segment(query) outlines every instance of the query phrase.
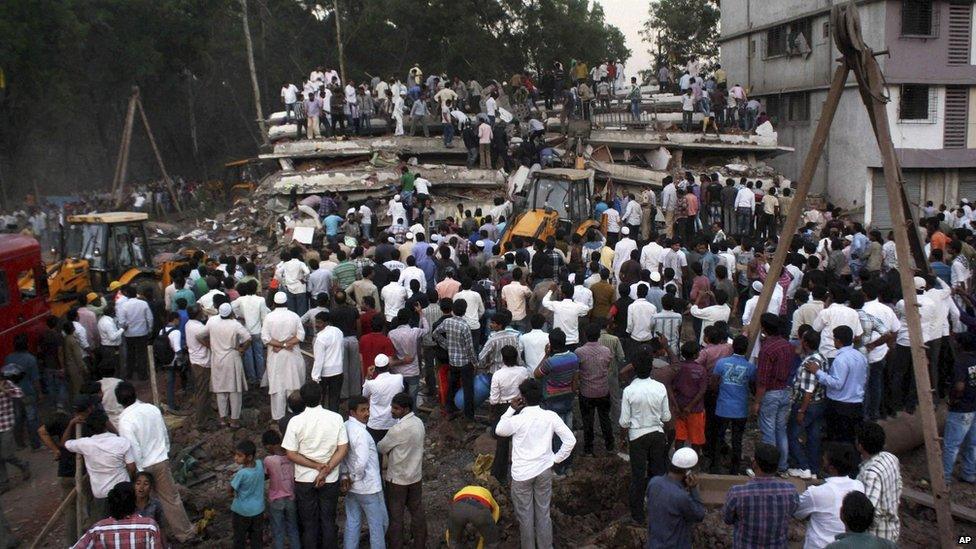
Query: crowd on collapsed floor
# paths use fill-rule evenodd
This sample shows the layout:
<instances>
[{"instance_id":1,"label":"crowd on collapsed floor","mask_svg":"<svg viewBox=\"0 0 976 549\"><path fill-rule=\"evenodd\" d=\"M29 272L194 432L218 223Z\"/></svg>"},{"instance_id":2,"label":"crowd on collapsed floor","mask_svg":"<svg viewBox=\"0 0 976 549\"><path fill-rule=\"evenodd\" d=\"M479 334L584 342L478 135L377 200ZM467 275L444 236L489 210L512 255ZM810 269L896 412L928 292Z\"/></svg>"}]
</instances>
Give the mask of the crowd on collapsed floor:
<instances>
[{"instance_id":1,"label":"crowd on collapsed floor","mask_svg":"<svg viewBox=\"0 0 976 549\"><path fill-rule=\"evenodd\" d=\"M300 87L289 81L282 85L280 96L287 120L295 122L308 139L370 133L374 116L384 119L395 136L405 135L405 121L409 121L409 135L415 136L419 126L426 138L430 136L427 117L438 117L445 147L452 147L454 136L470 128L479 141L463 139L469 150L492 140L484 132L509 132L508 124L514 120L525 136L544 133L546 127L541 115L559 106L560 129L565 135L569 118L590 120L595 112L612 113L614 104L623 101L632 120L640 122L642 110L642 82L636 77L626 78L623 63L610 61L596 64L590 69L585 61L572 61L568 72L558 60L545 69L537 85L534 72L525 71L514 74L509 81L490 80L484 86L475 79L465 81L459 77L434 74L425 75L418 65L410 69L405 79L372 77L369 82L343 81L336 70L316 67ZM769 120L758 99L748 97L747 91L738 83L729 88L725 71L719 64L708 78L701 76L698 59L687 62L679 76L663 63L656 73L660 92L681 95L682 130L691 132L693 115L697 112L703 115L702 131L737 128L748 133ZM536 105L543 101L544 111Z\"/></svg>"},{"instance_id":2,"label":"crowd on collapsed floor","mask_svg":"<svg viewBox=\"0 0 976 549\"><path fill-rule=\"evenodd\" d=\"M490 473L508 488L523 547L551 547L551 486L572 473L578 456L596 454L596 421L604 452L630 461L630 518L648 528L648 547L690 547L693 525L704 517L695 471L746 473L754 478L730 491L722 516L734 528L734 546L785 546L790 520L806 521L806 547L897 543L901 472L877 421L918 406L893 236L867 229L835 207L804 207L802 225L789 241L786 263L765 311L755 310L792 196L786 186L687 173L667 178L662 192L594 197L594 217L603 229L578 234L563 226L543 242L506 235L514 204L502 196L485 213L458 206L457 216L433 220L429 182L406 169L386 208L394 224L380 230L373 205L352 203L340 194L304 197L295 209L309 210L323 224L312 243L281 250L280 263L261 273L251 257L196 255L164 289L113 282L105 295L89 294L61 320L51 318L34 354L21 337L4 363L0 408L1 485L9 464L29 470L13 451L15 434L55 452L66 495L74 485L73 452L84 455L92 494L87 523L75 524L75 512L66 512L66 541L94 548L122 529L187 542L195 537L170 471L168 433L158 407L137 400L133 383L147 378L150 353L166 378L166 404L205 425L217 404L216 428L239 428L245 391L268 391L273 426L262 436L263 460L254 441L239 442L233 486L234 546L261 545L266 513L276 546L338 546L337 504L345 492L344 547L356 547L364 526L372 546L424 546L428 539L422 499L425 426L415 411L420 404L461 423L488 423L497 445ZM966 199L951 208L922 207L928 265L919 265L914 280L933 393L950 406L943 443L945 476L951 482L976 483L976 345L972 276L974 212ZM471 524L489 545L497 541L498 505L485 487L459 485L447 521L455 543ZM761 443L743 460L743 436L755 418ZM65 410L41 421L36 403L44 395ZM779 476L825 480L800 494ZM751 350L747 330L757 315L760 334ZM307 369L301 345L311 348L312 370ZM582 419L582 446L572 428Z\"/></svg>"}]
</instances>

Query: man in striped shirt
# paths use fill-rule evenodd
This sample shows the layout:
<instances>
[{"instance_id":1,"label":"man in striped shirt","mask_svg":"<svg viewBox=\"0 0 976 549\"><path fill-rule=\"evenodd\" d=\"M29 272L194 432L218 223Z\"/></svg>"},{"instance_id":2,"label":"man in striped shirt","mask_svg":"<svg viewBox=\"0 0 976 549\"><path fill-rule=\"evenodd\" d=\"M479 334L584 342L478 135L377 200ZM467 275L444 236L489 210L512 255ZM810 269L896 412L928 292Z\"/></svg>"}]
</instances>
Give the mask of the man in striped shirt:
<instances>
[{"instance_id":1,"label":"man in striped shirt","mask_svg":"<svg viewBox=\"0 0 976 549\"><path fill-rule=\"evenodd\" d=\"M900 472L900 464L898 458L891 453L884 451L885 435L884 429L874 422L864 422L857 432L856 445L862 459L857 479L863 483L865 494L874 506L874 520L868 532L879 537L894 542L898 541L900 530L898 508L902 490L902 480Z\"/></svg>"},{"instance_id":2,"label":"man in striped shirt","mask_svg":"<svg viewBox=\"0 0 976 549\"><path fill-rule=\"evenodd\" d=\"M108 492L107 501L110 517L98 522L76 542L72 549L162 549L164 546L159 526L154 519L136 515L136 499L133 486L130 482L119 482Z\"/></svg>"}]
</instances>

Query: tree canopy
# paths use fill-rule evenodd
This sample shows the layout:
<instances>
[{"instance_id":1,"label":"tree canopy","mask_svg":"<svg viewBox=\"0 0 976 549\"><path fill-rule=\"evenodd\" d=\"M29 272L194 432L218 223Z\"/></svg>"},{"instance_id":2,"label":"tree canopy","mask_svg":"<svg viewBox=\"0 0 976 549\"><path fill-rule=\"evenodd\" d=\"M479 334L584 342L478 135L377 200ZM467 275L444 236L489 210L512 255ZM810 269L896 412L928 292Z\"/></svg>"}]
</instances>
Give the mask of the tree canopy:
<instances>
[{"instance_id":1,"label":"tree canopy","mask_svg":"<svg viewBox=\"0 0 976 549\"><path fill-rule=\"evenodd\" d=\"M655 43L660 51L650 50L651 54L655 56L657 64L684 65L690 58L697 58L706 61L714 60L718 55L718 26L720 14L716 0L659 0L649 6L649 19L645 23L642 32L645 41Z\"/></svg>"},{"instance_id":2,"label":"tree canopy","mask_svg":"<svg viewBox=\"0 0 976 549\"><path fill-rule=\"evenodd\" d=\"M6 86L0 92L0 167L9 195L24 194L36 181L42 193L65 194L81 189L106 189L110 184L131 85L139 85L147 113L169 169L190 178L214 177L221 162L255 154L259 145L238 0L3 0L0 5L0 63ZM606 23L601 5L582 0L338 0L348 77L359 81L374 76L402 78L415 62L425 71L468 77L505 79L516 71L548 66L550 61L628 59L622 32ZM284 81L299 83L315 65L339 68L332 1L248 0L249 17L264 112L279 110L278 90ZM158 177L142 129L135 129L129 181ZM194 151L189 138L191 113L198 130L199 151Z\"/></svg>"}]
</instances>

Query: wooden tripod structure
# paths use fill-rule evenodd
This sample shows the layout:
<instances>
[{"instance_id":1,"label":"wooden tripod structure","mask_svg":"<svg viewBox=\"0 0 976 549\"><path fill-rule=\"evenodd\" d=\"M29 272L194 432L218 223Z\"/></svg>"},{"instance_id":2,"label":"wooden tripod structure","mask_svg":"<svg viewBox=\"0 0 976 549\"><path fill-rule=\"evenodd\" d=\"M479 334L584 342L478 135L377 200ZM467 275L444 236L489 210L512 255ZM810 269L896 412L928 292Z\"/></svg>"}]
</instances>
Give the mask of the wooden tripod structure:
<instances>
[{"instance_id":1,"label":"wooden tripod structure","mask_svg":"<svg viewBox=\"0 0 976 549\"><path fill-rule=\"evenodd\" d=\"M791 239L795 236L814 173L822 153L850 72L854 73L862 100L867 110L881 155L886 188L891 207L900 282L904 300L918 400L918 411L921 415L926 456L938 526L940 545L945 548L955 546L956 542L947 488L943 472L941 446L933 400L933 392L923 340L911 258L919 269L925 269L927 264L903 186L901 170L890 134L883 75L872 51L862 40L856 7L851 0L845 5L837 5L832 8L831 21L836 46L843 55L834 73L818 124L798 180L795 197L790 206L782 232L783 237L778 244L756 307L756 311L765 311L780 277ZM751 349L759 334L761 314L755 314L748 328Z\"/></svg>"},{"instance_id":2,"label":"wooden tripod structure","mask_svg":"<svg viewBox=\"0 0 976 549\"><path fill-rule=\"evenodd\" d=\"M139 86L133 86L129 101L113 179L112 188L112 194L115 198L115 208L119 208L122 204L124 197L124 188L127 172L135 115L137 109L165 183L174 205L178 211L182 212L181 206L172 181L164 164L159 150L141 101Z\"/></svg>"}]
</instances>

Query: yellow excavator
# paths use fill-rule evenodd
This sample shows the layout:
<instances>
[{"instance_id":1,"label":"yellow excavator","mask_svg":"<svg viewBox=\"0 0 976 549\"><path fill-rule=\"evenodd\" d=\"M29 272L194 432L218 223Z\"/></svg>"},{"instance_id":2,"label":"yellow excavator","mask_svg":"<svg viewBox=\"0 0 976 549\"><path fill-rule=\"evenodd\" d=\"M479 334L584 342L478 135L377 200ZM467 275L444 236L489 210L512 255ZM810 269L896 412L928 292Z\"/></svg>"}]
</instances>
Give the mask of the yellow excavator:
<instances>
[{"instance_id":1,"label":"yellow excavator","mask_svg":"<svg viewBox=\"0 0 976 549\"><path fill-rule=\"evenodd\" d=\"M47 267L51 311L57 316L62 316L83 296L92 291L105 291L114 280L123 285L143 281L160 284L164 287L170 283L170 274L173 269L189 261L192 250L183 251L176 259L164 262L159 268L153 266L145 225L149 215L141 212L107 212L68 216L62 228L59 253L61 260Z\"/></svg>"},{"instance_id":2,"label":"yellow excavator","mask_svg":"<svg viewBox=\"0 0 976 549\"><path fill-rule=\"evenodd\" d=\"M522 206L516 206L511 222L506 229L502 239L502 244L517 236L528 239L546 240L549 236L554 236L559 228L563 228L567 235L576 233L584 237L591 228L601 229L600 224L592 218L593 212L592 196L594 172L589 170L562 168L552 168L532 172L530 182L518 193Z\"/></svg>"}]
</instances>

